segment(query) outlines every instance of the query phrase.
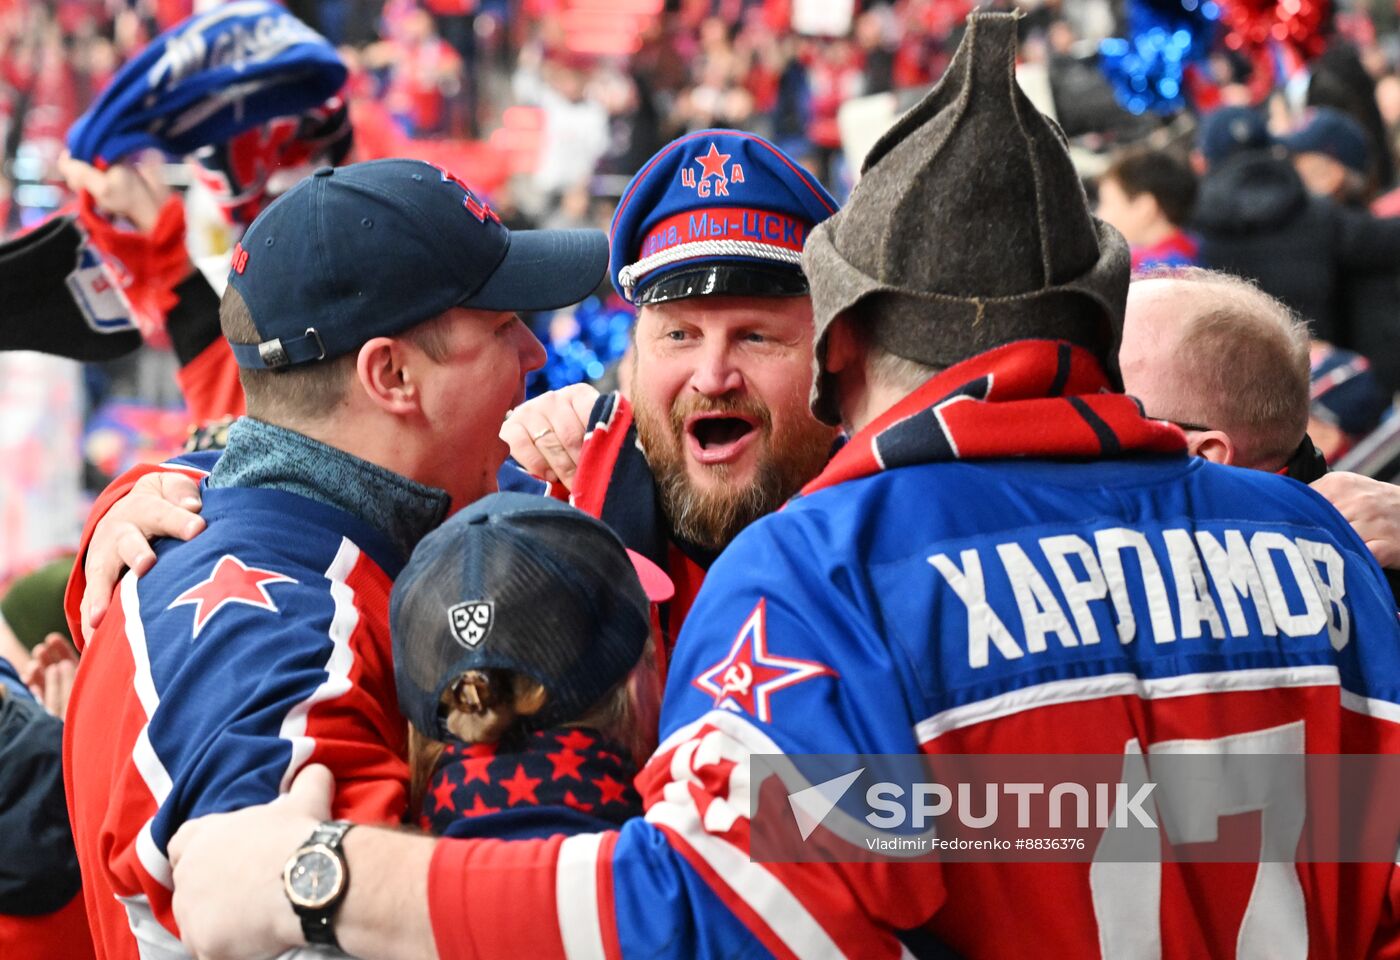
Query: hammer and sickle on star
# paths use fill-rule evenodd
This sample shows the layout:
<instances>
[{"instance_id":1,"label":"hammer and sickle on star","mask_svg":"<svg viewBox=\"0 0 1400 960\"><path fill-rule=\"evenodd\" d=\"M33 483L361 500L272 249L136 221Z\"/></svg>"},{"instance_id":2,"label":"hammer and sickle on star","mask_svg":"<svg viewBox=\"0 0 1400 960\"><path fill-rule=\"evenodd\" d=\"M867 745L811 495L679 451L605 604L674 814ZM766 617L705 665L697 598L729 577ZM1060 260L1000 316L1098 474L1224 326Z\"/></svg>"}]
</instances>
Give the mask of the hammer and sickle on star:
<instances>
[{"instance_id":1,"label":"hammer and sickle on star","mask_svg":"<svg viewBox=\"0 0 1400 960\"><path fill-rule=\"evenodd\" d=\"M726 670L722 679L723 683L722 694L732 693L747 694L753 681L752 670L748 663L740 662L732 665Z\"/></svg>"}]
</instances>

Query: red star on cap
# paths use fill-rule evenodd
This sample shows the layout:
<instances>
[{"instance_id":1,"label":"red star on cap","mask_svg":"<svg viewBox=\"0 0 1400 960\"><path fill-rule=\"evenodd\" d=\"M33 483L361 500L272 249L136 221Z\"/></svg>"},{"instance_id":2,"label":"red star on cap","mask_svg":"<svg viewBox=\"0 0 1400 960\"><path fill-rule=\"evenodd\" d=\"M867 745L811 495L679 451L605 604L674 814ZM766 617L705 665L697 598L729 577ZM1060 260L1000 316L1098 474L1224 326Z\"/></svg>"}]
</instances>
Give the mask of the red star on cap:
<instances>
[{"instance_id":1,"label":"red star on cap","mask_svg":"<svg viewBox=\"0 0 1400 960\"><path fill-rule=\"evenodd\" d=\"M623 803L626 788L625 784L620 783L607 774L601 778L593 780L593 784L599 788L601 794L600 804L605 805L609 803Z\"/></svg>"},{"instance_id":2,"label":"red star on cap","mask_svg":"<svg viewBox=\"0 0 1400 960\"><path fill-rule=\"evenodd\" d=\"M563 751L545 754L554 766L553 774L555 779L572 778L582 781L579 769L584 760L584 756L567 749Z\"/></svg>"},{"instance_id":3,"label":"red star on cap","mask_svg":"<svg viewBox=\"0 0 1400 960\"><path fill-rule=\"evenodd\" d=\"M542 782L540 779L527 777L523 769L523 765L518 765L515 775L510 779L502 779L499 784L508 790L507 804L512 806L522 802L533 804L539 803L535 793L535 788Z\"/></svg>"},{"instance_id":4,"label":"red star on cap","mask_svg":"<svg viewBox=\"0 0 1400 960\"><path fill-rule=\"evenodd\" d=\"M694 686L715 698L714 706L750 714L767 723L771 720L770 697L777 691L819 676L838 676L832 669L818 662L782 657L769 653L766 632L766 599L761 599L743 625L733 646L724 659L692 681Z\"/></svg>"},{"instance_id":5,"label":"red star on cap","mask_svg":"<svg viewBox=\"0 0 1400 960\"><path fill-rule=\"evenodd\" d=\"M708 154L698 157L693 160L702 166L701 181L712 175L721 180L727 180L725 165L732 155L719 153L714 143L710 142Z\"/></svg>"},{"instance_id":6,"label":"red star on cap","mask_svg":"<svg viewBox=\"0 0 1400 960\"><path fill-rule=\"evenodd\" d=\"M594 808L594 804L587 803L579 800L571 790L566 792L564 799L564 803L568 806L586 813L591 812Z\"/></svg>"},{"instance_id":7,"label":"red star on cap","mask_svg":"<svg viewBox=\"0 0 1400 960\"><path fill-rule=\"evenodd\" d=\"M455 786L449 778L444 776L439 781L432 791L435 805L435 812L452 809Z\"/></svg>"},{"instance_id":8,"label":"red star on cap","mask_svg":"<svg viewBox=\"0 0 1400 960\"><path fill-rule=\"evenodd\" d=\"M239 603L276 613L278 609L267 591L267 585L275 583L298 583L294 579L273 571L249 567L233 555L227 554L219 559L208 579L190 588L173 601L167 609L173 609L179 605L194 604L193 637L197 638L206 623L227 604Z\"/></svg>"}]
</instances>

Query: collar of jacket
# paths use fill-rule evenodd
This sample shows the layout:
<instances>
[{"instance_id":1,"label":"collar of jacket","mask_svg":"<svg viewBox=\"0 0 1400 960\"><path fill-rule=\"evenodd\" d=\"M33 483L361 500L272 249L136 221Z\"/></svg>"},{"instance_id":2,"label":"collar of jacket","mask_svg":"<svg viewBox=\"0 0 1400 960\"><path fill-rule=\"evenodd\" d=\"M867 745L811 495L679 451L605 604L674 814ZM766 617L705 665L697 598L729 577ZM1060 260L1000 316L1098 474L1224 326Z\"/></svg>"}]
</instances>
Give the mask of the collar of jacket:
<instances>
[{"instance_id":1,"label":"collar of jacket","mask_svg":"<svg viewBox=\"0 0 1400 960\"><path fill-rule=\"evenodd\" d=\"M229 427L227 446L209 477L211 487L253 487L274 489L298 495L347 512L387 537L406 559L419 541L446 518L450 504L449 495L301 434L245 416Z\"/></svg>"}]
</instances>

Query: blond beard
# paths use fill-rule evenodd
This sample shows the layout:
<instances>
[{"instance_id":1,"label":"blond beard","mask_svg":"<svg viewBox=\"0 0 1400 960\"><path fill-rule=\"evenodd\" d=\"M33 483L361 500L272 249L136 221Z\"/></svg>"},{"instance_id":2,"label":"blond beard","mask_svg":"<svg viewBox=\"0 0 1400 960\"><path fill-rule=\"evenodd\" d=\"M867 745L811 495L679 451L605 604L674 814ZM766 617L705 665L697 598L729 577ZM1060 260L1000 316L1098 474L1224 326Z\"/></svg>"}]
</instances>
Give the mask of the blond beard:
<instances>
[{"instance_id":1,"label":"blond beard","mask_svg":"<svg viewBox=\"0 0 1400 960\"><path fill-rule=\"evenodd\" d=\"M708 549L721 550L752 522L778 509L827 463L834 432L808 416L778 435L774 434L770 409L757 401L712 399L696 396L688 404L678 400L666 418L642 403L633 407L639 442L658 485L663 508L675 537ZM684 449L685 419L695 412L739 413L755 420L760 445L758 467L752 480L738 488L728 482L733 470L727 463L703 467L716 482L707 489L698 489L688 474L688 457Z\"/></svg>"}]
</instances>

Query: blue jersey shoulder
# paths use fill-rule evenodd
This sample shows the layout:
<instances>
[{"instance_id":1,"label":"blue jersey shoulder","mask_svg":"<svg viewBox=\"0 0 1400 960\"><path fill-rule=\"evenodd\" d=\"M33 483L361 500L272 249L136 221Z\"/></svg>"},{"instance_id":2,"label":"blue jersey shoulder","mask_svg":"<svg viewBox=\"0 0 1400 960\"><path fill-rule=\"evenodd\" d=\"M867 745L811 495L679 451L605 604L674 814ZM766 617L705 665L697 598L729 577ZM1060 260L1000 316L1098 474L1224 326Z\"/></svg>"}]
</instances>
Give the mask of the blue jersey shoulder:
<instances>
[{"instance_id":1,"label":"blue jersey shoulder","mask_svg":"<svg viewBox=\"0 0 1400 960\"><path fill-rule=\"evenodd\" d=\"M745 530L712 570L695 612L710 610L706 595L749 597L754 589L802 597L809 630L849 633L863 625L913 664L930 713L1012 690L1073 677L1124 673L1151 680L1199 673L1268 668L1337 667L1344 686L1359 695L1397 700L1391 678L1400 676L1400 634L1387 585L1361 541L1330 505L1305 486L1281 477L1178 458L1140 458L1089 463L1018 461L953 462L902 468L841 484L803 498Z\"/></svg>"}]
</instances>

